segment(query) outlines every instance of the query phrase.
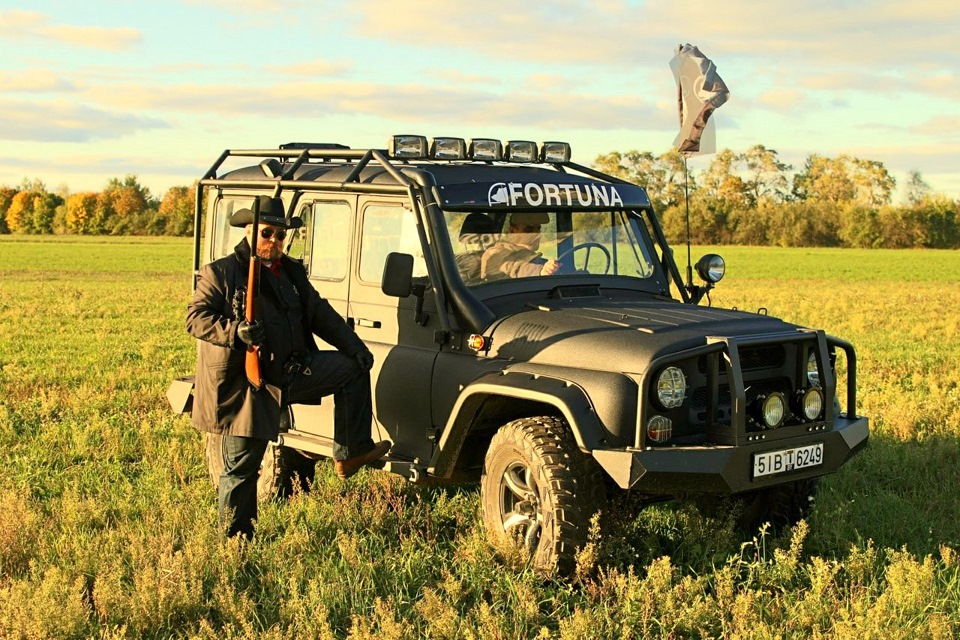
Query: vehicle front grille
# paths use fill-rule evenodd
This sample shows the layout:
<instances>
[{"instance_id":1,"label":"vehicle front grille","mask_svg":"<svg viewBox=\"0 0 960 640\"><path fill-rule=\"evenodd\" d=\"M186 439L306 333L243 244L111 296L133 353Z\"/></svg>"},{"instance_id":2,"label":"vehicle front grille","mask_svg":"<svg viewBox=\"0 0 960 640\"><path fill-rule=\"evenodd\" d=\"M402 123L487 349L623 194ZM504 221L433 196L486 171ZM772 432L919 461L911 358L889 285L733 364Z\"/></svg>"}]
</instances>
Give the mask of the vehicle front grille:
<instances>
[{"instance_id":1,"label":"vehicle front grille","mask_svg":"<svg viewBox=\"0 0 960 640\"><path fill-rule=\"evenodd\" d=\"M792 395L793 391L791 382L789 378L771 378L748 383L746 387L746 407L751 407L760 396L765 396L775 392L780 392L788 398ZM708 391L706 387L696 388L691 397L691 408L697 423L707 423L707 417ZM729 385L723 384L719 386L716 421L724 422L730 419L730 413L732 409L732 400ZM748 431L753 430L748 423Z\"/></svg>"},{"instance_id":2,"label":"vehicle front grille","mask_svg":"<svg viewBox=\"0 0 960 640\"><path fill-rule=\"evenodd\" d=\"M786 359L786 352L783 345L773 344L742 348L739 353L740 357L741 370L745 372L782 367ZM708 360L706 356L701 356L697 362L698 372L705 376L708 371Z\"/></svg>"}]
</instances>

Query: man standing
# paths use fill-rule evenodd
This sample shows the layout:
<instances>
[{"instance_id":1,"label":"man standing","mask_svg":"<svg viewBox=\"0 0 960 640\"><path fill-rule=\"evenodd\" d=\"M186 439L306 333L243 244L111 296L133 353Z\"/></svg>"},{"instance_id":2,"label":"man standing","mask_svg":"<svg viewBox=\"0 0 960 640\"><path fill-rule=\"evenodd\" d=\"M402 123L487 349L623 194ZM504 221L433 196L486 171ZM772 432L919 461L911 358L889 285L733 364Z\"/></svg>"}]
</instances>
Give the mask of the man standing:
<instances>
[{"instance_id":1,"label":"man standing","mask_svg":"<svg viewBox=\"0 0 960 640\"><path fill-rule=\"evenodd\" d=\"M486 250L481 257L481 280L490 281L511 278L551 275L557 272L562 265L555 260L543 258L538 251L541 238L541 226L549 222L549 214L542 212L519 212L511 215L507 232L497 243Z\"/></svg>"},{"instance_id":2,"label":"man standing","mask_svg":"<svg viewBox=\"0 0 960 640\"><path fill-rule=\"evenodd\" d=\"M192 423L198 430L223 435L223 469L218 488L221 523L229 535L252 536L257 513L257 482L261 462L269 441L277 439L281 413L292 403L317 404L324 395L335 395L334 451L335 469L338 476L345 479L386 454L392 443L385 441L375 444L371 438L372 408L370 379L373 357L362 341L309 282L302 264L282 254L287 231L302 226L300 218L286 220L282 199L259 195L259 238L253 238L253 211L241 208L229 219L232 226L246 228L246 236L230 255L202 267L187 315L186 330L199 341ZM252 323L243 319L251 248L255 245L261 261L261 281L257 315ZM263 385L256 391L247 380L244 363L248 347L259 346ZM313 334L335 347L338 351L319 351Z\"/></svg>"}]
</instances>

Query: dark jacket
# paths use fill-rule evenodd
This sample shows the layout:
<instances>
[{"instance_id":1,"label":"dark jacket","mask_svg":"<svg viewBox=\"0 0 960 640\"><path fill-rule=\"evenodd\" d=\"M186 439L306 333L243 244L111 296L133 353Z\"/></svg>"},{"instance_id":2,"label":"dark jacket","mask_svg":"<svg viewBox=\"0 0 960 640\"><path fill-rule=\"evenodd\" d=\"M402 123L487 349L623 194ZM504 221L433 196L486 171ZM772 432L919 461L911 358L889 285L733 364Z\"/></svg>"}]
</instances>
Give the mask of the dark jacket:
<instances>
[{"instance_id":1,"label":"dark jacket","mask_svg":"<svg viewBox=\"0 0 960 640\"><path fill-rule=\"evenodd\" d=\"M244 313L250 254L248 243L243 239L233 253L205 266L200 271L193 300L188 306L186 330L198 340L198 355L192 416L193 425L201 431L274 440L278 433L280 407L265 388L255 392L247 380L244 367L246 346L237 336L237 329ZM327 301L322 298L309 282L303 264L284 256L281 262L282 275L278 278L265 267L261 268L260 296L257 303L258 319L264 324L266 339L261 348L261 371L266 384L283 387L283 365L297 352L317 349L314 334L351 357L365 348L364 344Z\"/></svg>"}]
</instances>

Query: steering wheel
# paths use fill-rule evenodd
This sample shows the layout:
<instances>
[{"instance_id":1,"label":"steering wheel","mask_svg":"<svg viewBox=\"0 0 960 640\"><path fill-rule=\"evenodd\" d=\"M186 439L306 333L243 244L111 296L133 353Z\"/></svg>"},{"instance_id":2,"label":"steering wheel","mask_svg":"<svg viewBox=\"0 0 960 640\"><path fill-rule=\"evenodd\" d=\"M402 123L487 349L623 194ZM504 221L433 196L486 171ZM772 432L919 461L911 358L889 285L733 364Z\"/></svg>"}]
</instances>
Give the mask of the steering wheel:
<instances>
[{"instance_id":1,"label":"steering wheel","mask_svg":"<svg viewBox=\"0 0 960 640\"><path fill-rule=\"evenodd\" d=\"M571 265L577 273L589 273L587 267L589 264L591 250L595 248L600 250L603 254L606 260L606 264L602 273L605 274L609 273L612 261L611 254L607 247L597 242L590 241L578 244L558 255L557 261L563 263L566 256L573 256ZM583 269L576 269L576 260L575 253L581 250L585 252L583 264Z\"/></svg>"}]
</instances>

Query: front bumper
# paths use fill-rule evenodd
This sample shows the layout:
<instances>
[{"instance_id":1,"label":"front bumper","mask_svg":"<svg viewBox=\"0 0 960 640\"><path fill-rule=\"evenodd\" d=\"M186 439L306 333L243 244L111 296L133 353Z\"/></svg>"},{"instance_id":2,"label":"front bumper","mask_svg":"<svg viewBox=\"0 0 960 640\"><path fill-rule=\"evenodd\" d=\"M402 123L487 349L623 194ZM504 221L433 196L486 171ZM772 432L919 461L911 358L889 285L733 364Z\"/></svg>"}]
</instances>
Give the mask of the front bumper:
<instances>
[{"instance_id":1,"label":"front bumper","mask_svg":"<svg viewBox=\"0 0 960 640\"><path fill-rule=\"evenodd\" d=\"M869 438L868 419L864 417L849 418L843 414L835 417L832 430L788 438L737 446L723 445L636 449L632 448L595 450L591 453L599 464L621 488L659 496L686 494L729 495L803 479L825 475L835 472L866 445ZM824 443L824 462L817 466L753 479L753 454L812 444L817 442Z\"/></svg>"}]
</instances>

